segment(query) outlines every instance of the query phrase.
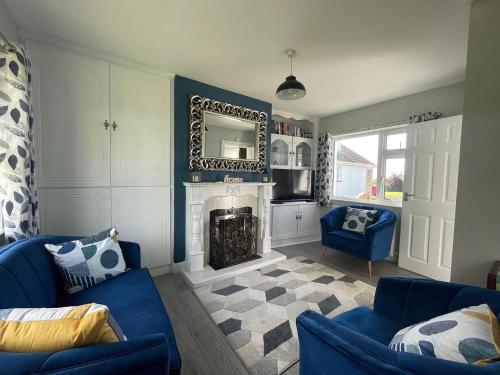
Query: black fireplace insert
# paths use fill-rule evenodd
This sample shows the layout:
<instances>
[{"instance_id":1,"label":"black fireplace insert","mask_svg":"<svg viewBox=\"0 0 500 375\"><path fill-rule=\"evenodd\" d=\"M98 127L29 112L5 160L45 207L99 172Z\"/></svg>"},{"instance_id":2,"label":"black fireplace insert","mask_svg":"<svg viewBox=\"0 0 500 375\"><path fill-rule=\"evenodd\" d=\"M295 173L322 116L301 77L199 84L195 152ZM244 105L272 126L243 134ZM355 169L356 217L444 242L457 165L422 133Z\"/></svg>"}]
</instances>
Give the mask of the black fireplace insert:
<instances>
[{"instance_id":1,"label":"black fireplace insert","mask_svg":"<svg viewBox=\"0 0 500 375\"><path fill-rule=\"evenodd\" d=\"M258 258L257 251L257 231L258 221L256 216L252 215L252 207L241 207L243 208L223 209L215 209L210 211L210 251L209 264L216 270Z\"/></svg>"}]
</instances>

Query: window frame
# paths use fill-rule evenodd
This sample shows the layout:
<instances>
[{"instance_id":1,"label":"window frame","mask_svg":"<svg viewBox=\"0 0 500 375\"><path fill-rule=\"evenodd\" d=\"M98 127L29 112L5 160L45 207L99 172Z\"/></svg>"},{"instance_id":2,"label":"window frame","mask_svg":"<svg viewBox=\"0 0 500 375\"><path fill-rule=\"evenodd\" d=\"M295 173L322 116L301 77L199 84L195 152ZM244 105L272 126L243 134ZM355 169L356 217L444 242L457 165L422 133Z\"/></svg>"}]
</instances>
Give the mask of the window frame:
<instances>
[{"instance_id":1,"label":"window frame","mask_svg":"<svg viewBox=\"0 0 500 375\"><path fill-rule=\"evenodd\" d=\"M337 169L335 171L336 174L335 177L335 182L341 182L343 181L343 177L342 166L337 166L333 168Z\"/></svg>"},{"instance_id":2,"label":"window frame","mask_svg":"<svg viewBox=\"0 0 500 375\"><path fill-rule=\"evenodd\" d=\"M333 136L334 144L339 141L351 138L361 137L375 134L379 136L378 141L377 175L376 183L377 187L376 200L368 200L351 197L347 197L334 195L335 187L335 183L339 181L335 178L332 187L332 196L334 200L368 202L402 206L402 200L397 199L385 198L385 181L386 163L387 159L400 158L405 158L406 149L387 150L387 137L394 134L405 133L407 134L407 128L408 124L401 124L401 125L369 130L352 132ZM334 148L334 172L336 172L337 167L337 152Z\"/></svg>"}]
</instances>

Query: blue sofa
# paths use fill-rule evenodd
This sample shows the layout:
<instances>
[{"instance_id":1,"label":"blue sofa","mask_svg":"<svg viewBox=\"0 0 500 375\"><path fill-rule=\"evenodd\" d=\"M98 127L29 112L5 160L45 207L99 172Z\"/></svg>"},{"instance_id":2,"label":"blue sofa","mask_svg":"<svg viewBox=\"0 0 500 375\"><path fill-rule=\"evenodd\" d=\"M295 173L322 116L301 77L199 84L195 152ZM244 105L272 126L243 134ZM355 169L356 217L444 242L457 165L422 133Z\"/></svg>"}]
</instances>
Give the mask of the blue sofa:
<instances>
[{"instance_id":1,"label":"blue sofa","mask_svg":"<svg viewBox=\"0 0 500 375\"><path fill-rule=\"evenodd\" d=\"M500 319L500 292L481 288L429 280L388 277L380 279L376 291L374 309L359 307L330 319L311 311L306 311L297 318L297 326L300 345L300 371L302 375L347 374L351 375L366 374L477 375L500 374L500 361L483 367L465 364L409 353L399 353L388 348L391 339L400 329L464 307L487 303Z\"/></svg>"},{"instance_id":2,"label":"blue sofa","mask_svg":"<svg viewBox=\"0 0 500 375\"><path fill-rule=\"evenodd\" d=\"M321 219L321 243L324 247L323 256L328 248L330 248L341 251L360 258L368 260L368 267L371 278L372 272L371 261L380 260L385 258L389 255L397 218L392 211L377 207L362 205L350 205L349 207L367 210L377 210L374 222L370 226L366 227L364 235L350 231L343 230L342 227L348 206L343 206L335 208L326 213Z\"/></svg>"},{"instance_id":3,"label":"blue sofa","mask_svg":"<svg viewBox=\"0 0 500 375\"><path fill-rule=\"evenodd\" d=\"M89 289L73 294L68 294L64 292L62 279L51 255L43 248L46 243L56 244L79 238L73 237L48 236L21 240L0 248L0 309L23 307L50 307L79 305L94 302L106 305L128 338L125 342L89 346L71 349L53 353L14 353L0 352L0 373L12 375L21 374L120 374L180 374L181 362L174 335L168 316L148 270L141 268L139 245L131 242L120 242L126 263L131 270Z\"/></svg>"}]
</instances>

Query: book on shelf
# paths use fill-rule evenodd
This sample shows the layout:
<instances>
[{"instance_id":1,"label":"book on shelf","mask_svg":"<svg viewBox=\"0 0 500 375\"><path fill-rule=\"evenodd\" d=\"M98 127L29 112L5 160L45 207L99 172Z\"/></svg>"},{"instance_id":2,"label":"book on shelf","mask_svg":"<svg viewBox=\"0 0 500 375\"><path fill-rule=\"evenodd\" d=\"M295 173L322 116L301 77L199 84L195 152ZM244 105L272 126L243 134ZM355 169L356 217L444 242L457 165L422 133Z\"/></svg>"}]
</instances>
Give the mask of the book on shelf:
<instances>
[{"instance_id":1,"label":"book on shelf","mask_svg":"<svg viewBox=\"0 0 500 375\"><path fill-rule=\"evenodd\" d=\"M303 129L299 127L285 122L281 122L273 119L272 133L275 134L293 136L297 137L312 138L312 133Z\"/></svg>"}]
</instances>

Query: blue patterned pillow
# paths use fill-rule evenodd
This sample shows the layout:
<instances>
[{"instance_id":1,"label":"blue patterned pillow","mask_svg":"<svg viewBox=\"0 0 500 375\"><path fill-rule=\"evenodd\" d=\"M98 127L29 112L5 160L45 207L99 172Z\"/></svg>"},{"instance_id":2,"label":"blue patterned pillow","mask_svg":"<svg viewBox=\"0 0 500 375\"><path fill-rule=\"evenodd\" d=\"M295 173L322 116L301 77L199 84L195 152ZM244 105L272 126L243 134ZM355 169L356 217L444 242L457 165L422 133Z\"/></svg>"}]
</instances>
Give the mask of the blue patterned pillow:
<instances>
[{"instance_id":1,"label":"blue patterned pillow","mask_svg":"<svg viewBox=\"0 0 500 375\"><path fill-rule=\"evenodd\" d=\"M397 333L389 344L390 349L402 352L407 352L464 363L481 365L500 360L500 325L496 317L487 304L473 306L449 313L415 325L404 328Z\"/></svg>"},{"instance_id":2,"label":"blue patterned pillow","mask_svg":"<svg viewBox=\"0 0 500 375\"><path fill-rule=\"evenodd\" d=\"M342 228L344 230L355 232L360 234L364 234L366 227L370 226L374 221L375 217L377 213L377 210L367 210L356 208L351 207L347 207L347 209Z\"/></svg>"},{"instance_id":3,"label":"blue patterned pillow","mask_svg":"<svg viewBox=\"0 0 500 375\"><path fill-rule=\"evenodd\" d=\"M48 244L45 245L46 249L54 256L54 261L60 269L65 282L65 288L68 293L74 293L84 289L87 289L115 276L124 272L126 267L122 252L117 239L118 233L115 228L112 228L89 237L56 245Z\"/></svg>"}]
</instances>

